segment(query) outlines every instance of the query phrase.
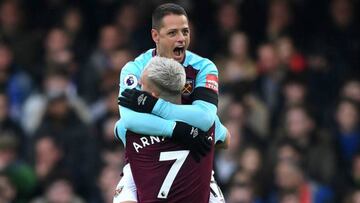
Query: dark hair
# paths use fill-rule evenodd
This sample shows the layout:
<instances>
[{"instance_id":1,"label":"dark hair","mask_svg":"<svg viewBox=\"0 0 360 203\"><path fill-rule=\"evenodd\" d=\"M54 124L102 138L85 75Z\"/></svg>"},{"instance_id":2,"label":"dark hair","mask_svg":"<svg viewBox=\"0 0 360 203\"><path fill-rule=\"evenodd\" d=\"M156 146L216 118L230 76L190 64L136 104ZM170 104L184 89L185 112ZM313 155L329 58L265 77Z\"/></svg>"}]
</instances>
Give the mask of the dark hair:
<instances>
[{"instance_id":1,"label":"dark hair","mask_svg":"<svg viewBox=\"0 0 360 203\"><path fill-rule=\"evenodd\" d=\"M337 103L337 107L338 107L343 103L348 103L352 105L357 113L358 115L360 112L360 103L355 100L355 99L347 97L341 97L339 101Z\"/></svg>"},{"instance_id":2,"label":"dark hair","mask_svg":"<svg viewBox=\"0 0 360 203\"><path fill-rule=\"evenodd\" d=\"M160 29L161 25L161 22L164 16L172 14L179 15L185 15L187 18L187 14L185 10L180 6L176 4L172 3L166 3L157 7L154 11L152 15L152 28L155 29Z\"/></svg>"}]
</instances>

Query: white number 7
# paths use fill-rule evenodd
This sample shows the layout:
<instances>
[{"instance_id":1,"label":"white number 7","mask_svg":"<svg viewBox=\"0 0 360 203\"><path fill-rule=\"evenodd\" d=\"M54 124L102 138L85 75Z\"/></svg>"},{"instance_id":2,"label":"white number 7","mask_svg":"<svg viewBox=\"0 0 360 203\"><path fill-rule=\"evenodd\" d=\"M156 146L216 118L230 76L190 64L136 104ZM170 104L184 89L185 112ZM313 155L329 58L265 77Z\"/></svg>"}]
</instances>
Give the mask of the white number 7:
<instances>
[{"instance_id":1,"label":"white number 7","mask_svg":"<svg viewBox=\"0 0 360 203\"><path fill-rule=\"evenodd\" d=\"M176 176L187 157L189 153L189 150L181 150L177 151L161 152L160 155L159 161L164 161L175 160L174 164L173 164L168 173L161 187L157 197L162 199L166 199L168 195L168 193L171 187Z\"/></svg>"}]
</instances>

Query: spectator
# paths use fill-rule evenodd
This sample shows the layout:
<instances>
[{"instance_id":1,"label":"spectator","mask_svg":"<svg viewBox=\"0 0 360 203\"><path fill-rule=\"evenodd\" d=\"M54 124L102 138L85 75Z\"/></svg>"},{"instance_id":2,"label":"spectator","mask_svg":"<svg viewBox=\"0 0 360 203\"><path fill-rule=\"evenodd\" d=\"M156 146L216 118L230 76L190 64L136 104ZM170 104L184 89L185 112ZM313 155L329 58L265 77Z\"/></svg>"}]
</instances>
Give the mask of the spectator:
<instances>
[{"instance_id":1,"label":"spectator","mask_svg":"<svg viewBox=\"0 0 360 203\"><path fill-rule=\"evenodd\" d=\"M283 66L289 68L290 72L298 74L304 72L306 68L306 63L305 58L296 48L293 41L290 37L284 36L285 37L280 37L275 41L276 45L279 56L280 62Z\"/></svg>"},{"instance_id":2,"label":"spectator","mask_svg":"<svg viewBox=\"0 0 360 203\"><path fill-rule=\"evenodd\" d=\"M29 93L32 89L32 81L28 75L23 71L17 65L14 60L13 54L9 46L5 43L0 43L0 89L5 92L8 96L9 113L10 117L17 120L21 117L21 108L25 100L29 95Z\"/></svg>"},{"instance_id":3,"label":"spectator","mask_svg":"<svg viewBox=\"0 0 360 203\"><path fill-rule=\"evenodd\" d=\"M66 33L64 29L60 28L54 28L49 31L45 40L45 54L44 58L45 60L41 66L39 71L44 71L39 74L43 75L49 71L53 71L59 69L63 69L69 73L72 80L76 85L77 80L76 76L79 70L78 65L74 59L74 54L71 48L72 44L71 43L70 35Z\"/></svg>"},{"instance_id":4,"label":"spectator","mask_svg":"<svg viewBox=\"0 0 360 203\"><path fill-rule=\"evenodd\" d=\"M147 35L144 34L145 30L140 26L143 20L143 18L142 20L143 14L136 11L140 8L137 4L129 3L125 3L117 10L115 14L114 23L117 29L122 32L122 34L124 38L127 43L127 46L137 52L141 51L144 46L148 42L144 39L147 39Z\"/></svg>"},{"instance_id":5,"label":"spectator","mask_svg":"<svg viewBox=\"0 0 360 203\"><path fill-rule=\"evenodd\" d=\"M247 173L251 176L255 177L260 175L261 172L263 160L262 162L262 155L260 150L255 146L247 145L249 146L244 146L242 149L242 153L241 151L239 159L239 163L238 165Z\"/></svg>"},{"instance_id":6,"label":"spectator","mask_svg":"<svg viewBox=\"0 0 360 203\"><path fill-rule=\"evenodd\" d=\"M92 179L97 173L99 161L94 135L88 126L80 119L66 95L60 93L58 94L49 95L47 107L36 134L49 134L55 137L64 148L62 150L65 152L64 157L64 165L70 172L70 176L74 178L74 186L81 195L85 195L90 190L92 186L90 183L93 179Z\"/></svg>"},{"instance_id":7,"label":"spectator","mask_svg":"<svg viewBox=\"0 0 360 203\"><path fill-rule=\"evenodd\" d=\"M345 98L349 98L354 100L359 103L360 101L360 80L355 78L351 78L347 80L343 86L340 95Z\"/></svg>"},{"instance_id":8,"label":"spectator","mask_svg":"<svg viewBox=\"0 0 360 203\"><path fill-rule=\"evenodd\" d=\"M291 31L291 27L293 23L293 14L290 8L290 5L288 1L282 0L275 0L270 2L268 14L268 20L266 30L266 40L273 41L277 40L281 35L288 34L292 34Z\"/></svg>"},{"instance_id":9,"label":"spectator","mask_svg":"<svg viewBox=\"0 0 360 203\"><path fill-rule=\"evenodd\" d=\"M35 141L34 151L35 157L33 157L34 161L34 167L37 178L39 182L37 192L38 195L43 193L45 190L44 185L56 174L60 174L65 172L64 165L64 154L63 147L60 147L53 136L49 135L44 135L38 137Z\"/></svg>"},{"instance_id":10,"label":"spectator","mask_svg":"<svg viewBox=\"0 0 360 203\"><path fill-rule=\"evenodd\" d=\"M61 27L65 32L69 38L69 42L70 46L69 47L74 54L74 60L80 63L85 63L87 58L89 54L90 47L89 40L89 36L86 35L88 27L86 25L86 20L84 17L83 13L80 8L74 6L70 6L65 10L63 15L62 18Z\"/></svg>"},{"instance_id":11,"label":"spectator","mask_svg":"<svg viewBox=\"0 0 360 203\"><path fill-rule=\"evenodd\" d=\"M339 101L335 117L336 119L337 127L334 132L339 154L338 154L340 166L350 166L351 161L356 152L359 150L360 144L359 111L359 105L354 101L350 99L343 99Z\"/></svg>"},{"instance_id":12,"label":"spectator","mask_svg":"<svg viewBox=\"0 0 360 203\"><path fill-rule=\"evenodd\" d=\"M253 81L256 77L256 69L255 64L252 60L249 55L248 44L249 43L246 34L241 32L236 32L231 35L228 46L229 52L229 56L224 59L223 66L222 64L223 69L220 69L220 84L225 85L229 83L235 83L241 81Z\"/></svg>"},{"instance_id":13,"label":"spectator","mask_svg":"<svg viewBox=\"0 0 360 203\"><path fill-rule=\"evenodd\" d=\"M16 197L17 201L22 202L26 202L33 195L36 185L36 177L34 172L30 166L25 163L24 160L19 157L17 153L18 141L15 136L2 134L0 137L0 171L6 173L9 179L15 188L16 190Z\"/></svg>"},{"instance_id":14,"label":"spectator","mask_svg":"<svg viewBox=\"0 0 360 203\"><path fill-rule=\"evenodd\" d=\"M84 102L82 98L77 95L74 85L71 83L68 72L62 69L56 69L58 70L51 71L46 74L42 86L43 86L42 91L34 91L31 95L26 101L24 105L22 121L22 126L25 132L31 137L39 126L42 120L48 103L50 98L53 98L61 95L66 97L66 99L74 110L77 116L80 118L81 122L88 124L91 120L91 116L87 106Z\"/></svg>"},{"instance_id":15,"label":"spectator","mask_svg":"<svg viewBox=\"0 0 360 203\"><path fill-rule=\"evenodd\" d=\"M254 190L254 189L251 184L252 183L244 183L238 182L240 183L234 183L230 188L229 196L227 202L232 203L237 203L241 202L248 203L261 203L262 201L261 202L258 198L257 200Z\"/></svg>"},{"instance_id":16,"label":"spectator","mask_svg":"<svg viewBox=\"0 0 360 203\"><path fill-rule=\"evenodd\" d=\"M274 113L274 109L278 102L279 92L280 92L281 84L285 76L285 70L282 69L280 65L279 57L277 53L273 44L269 43L261 45L258 49L258 61L257 61L259 76L257 80L257 91L260 95L260 98L264 101L271 114Z\"/></svg>"},{"instance_id":17,"label":"spectator","mask_svg":"<svg viewBox=\"0 0 360 203\"><path fill-rule=\"evenodd\" d=\"M6 0L1 2L0 7L0 41L4 41L8 42L17 64L21 65L28 74L32 72L32 68L39 56L41 36L37 29L27 29L28 22L25 22L28 20L23 2L10 0Z\"/></svg>"},{"instance_id":18,"label":"spectator","mask_svg":"<svg viewBox=\"0 0 360 203\"><path fill-rule=\"evenodd\" d=\"M3 203L11 202L15 202L17 193L16 189L12 183L11 182L9 178L5 173L1 172L0 173L0 202Z\"/></svg>"},{"instance_id":19,"label":"spectator","mask_svg":"<svg viewBox=\"0 0 360 203\"><path fill-rule=\"evenodd\" d=\"M315 122L310 112L305 107L300 105L301 106L292 106L288 108L285 114L284 133L283 135L279 134L277 139L281 139L281 137L285 136L295 141L296 144L302 148L305 163L305 167L308 174L311 178L321 182L329 183L331 179L335 173L336 169L336 160L334 151L331 150L334 145L329 133L318 130ZM327 154L326 158L323 154Z\"/></svg>"},{"instance_id":20,"label":"spectator","mask_svg":"<svg viewBox=\"0 0 360 203\"><path fill-rule=\"evenodd\" d=\"M214 35L214 40L216 40L217 49L214 49L218 52L216 53L221 55L223 53L227 51L226 46L228 45L231 34L239 29L241 22L240 15L236 4L229 2L225 2L227 3L221 4L219 6L217 12L216 20L217 26L217 31Z\"/></svg>"},{"instance_id":21,"label":"spectator","mask_svg":"<svg viewBox=\"0 0 360 203\"><path fill-rule=\"evenodd\" d=\"M300 165L296 162L287 160L283 160L278 163L276 167L275 174L275 181L277 188L270 196L269 201L270 203L274 202L280 202L281 194L287 191L294 191L294 196L296 196L300 202L311 202L316 203L331 202L333 194L331 190L326 187L317 184L310 180L307 180L306 175Z\"/></svg>"},{"instance_id":22,"label":"spectator","mask_svg":"<svg viewBox=\"0 0 360 203\"><path fill-rule=\"evenodd\" d=\"M360 192L359 190L355 190L349 194L344 200L343 202L346 203L358 203L360 200Z\"/></svg>"},{"instance_id":23,"label":"spectator","mask_svg":"<svg viewBox=\"0 0 360 203\"><path fill-rule=\"evenodd\" d=\"M105 165L102 169L100 175L99 174L97 185L99 189L97 195L95 195L92 199L91 203L112 203L116 186L120 178L119 168L115 168L111 166Z\"/></svg>"},{"instance_id":24,"label":"spectator","mask_svg":"<svg viewBox=\"0 0 360 203\"><path fill-rule=\"evenodd\" d=\"M99 88L102 80L102 76L108 71L106 70L112 69L113 65L111 59L111 58L119 48L122 48L127 42L122 31L118 30L114 25L108 25L101 28L101 29L97 47L96 48L91 55L89 61L81 71L80 74L82 76L80 80L79 92L81 96L85 99L88 104L95 102L101 90Z\"/></svg>"},{"instance_id":25,"label":"spectator","mask_svg":"<svg viewBox=\"0 0 360 203\"><path fill-rule=\"evenodd\" d=\"M19 145L18 150L18 155L21 157L25 158L25 154L27 151L28 143L23 131L19 125L10 117L9 112L9 108L8 99L6 94L0 92L0 137L6 135L10 135L16 138L18 142Z\"/></svg>"},{"instance_id":26,"label":"spectator","mask_svg":"<svg viewBox=\"0 0 360 203\"><path fill-rule=\"evenodd\" d=\"M347 198L347 196L353 192L353 190L358 190L360 186L360 181L359 183L360 177L360 156L359 151L358 153L354 155L350 168L346 170L342 170L338 172L338 176L334 179L334 183L335 181L334 187L337 192L336 198L335 200L339 201L339 202Z\"/></svg>"},{"instance_id":27,"label":"spectator","mask_svg":"<svg viewBox=\"0 0 360 203\"><path fill-rule=\"evenodd\" d=\"M46 186L46 191L43 196L42 196L31 201L31 203L48 203L46 202L55 203L69 203L67 202L76 203L84 203L85 201L80 198L75 192L73 188L73 186L71 182L68 178L64 177L57 177L48 182L47 188Z\"/></svg>"}]
</instances>

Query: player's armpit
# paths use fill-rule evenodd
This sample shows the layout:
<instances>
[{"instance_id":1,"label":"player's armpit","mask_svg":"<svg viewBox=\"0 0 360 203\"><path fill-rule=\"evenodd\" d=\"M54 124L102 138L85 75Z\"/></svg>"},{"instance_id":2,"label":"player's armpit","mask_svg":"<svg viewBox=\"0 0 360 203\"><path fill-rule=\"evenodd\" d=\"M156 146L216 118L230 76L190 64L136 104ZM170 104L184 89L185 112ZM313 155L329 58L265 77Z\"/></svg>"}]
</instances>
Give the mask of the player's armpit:
<instances>
[{"instance_id":1,"label":"player's armpit","mask_svg":"<svg viewBox=\"0 0 360 203\"><path fill-rule=\"evenodd\" d=\"M227 129L226 137L224 141L225 142L218 141L215 146L216 149L227 149L230 144L231 135L229 131Z\"/></svg>"}]
</instances>

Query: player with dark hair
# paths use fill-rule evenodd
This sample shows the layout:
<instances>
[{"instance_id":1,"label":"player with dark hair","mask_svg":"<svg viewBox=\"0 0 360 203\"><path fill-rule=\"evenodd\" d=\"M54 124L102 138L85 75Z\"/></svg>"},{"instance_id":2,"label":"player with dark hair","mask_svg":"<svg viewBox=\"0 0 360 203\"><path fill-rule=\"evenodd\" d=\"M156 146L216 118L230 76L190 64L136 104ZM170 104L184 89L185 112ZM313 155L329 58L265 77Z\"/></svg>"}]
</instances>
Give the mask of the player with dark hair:
<instances>
[{"instance_id":1,"label":"player with dark hair","mask_svg":"<svg viewBox=\"0 0 360 203\"><path fill-rule=\"evenodd\" d=\"M153 14L153 27L151 31L152 38L156 45L156 49L151 49L140 55L133 61L129 62L123 67L120 78L120 88L119 99L121 119L116 126L116 131L124 131L128 130L140 134L157 136L170 137L186 145L197 162L202 157L207 155L203 153L202 143L198 136L192 136L193 129L198 129L206 132L215 124L225 132L221 136L218 143L226 144L225 139L227 130L220 122L216 114L217 110L218 94L218 72L214 63L187 50L190 40L190 32L186 13L183 8L175 4L164 4L156 8ZM135 89L140 88L139 79L145 67L151 59L156 55L173 59L182 64L186 73L186 82L182 92L182 105L178 104L174 104L163 99L157 98L146 92ZM221 195L214 193L212 197L221 197Z\"/></svg>"}]
</instances>

